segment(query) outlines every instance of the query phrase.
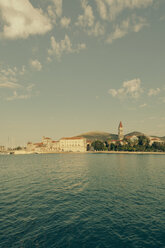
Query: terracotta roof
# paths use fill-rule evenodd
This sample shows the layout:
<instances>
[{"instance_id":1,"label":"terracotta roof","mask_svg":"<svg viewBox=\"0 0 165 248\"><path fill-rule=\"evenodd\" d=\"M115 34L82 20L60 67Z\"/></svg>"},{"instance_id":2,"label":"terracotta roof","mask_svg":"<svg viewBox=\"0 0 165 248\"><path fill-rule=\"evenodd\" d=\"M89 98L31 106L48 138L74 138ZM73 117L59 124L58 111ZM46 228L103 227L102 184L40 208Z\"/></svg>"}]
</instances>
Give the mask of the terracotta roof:
<instances>
[{"instance_id":1,"label":"terracotta roof","mask_svg":"<svg viewBox=\"0 0 165 248\"><path fill-rule=\"evenodd\" d=\"M60 139L61 140L79 140L84 139L86 138L80 137L65 137Z\"/></svg>"},{"instance_id":2,"label":"terracotta roof","mask_svg":"<svg viewBox=\"0 0 165 248\"><path fill-rule=\"evenodd\" d=\"M43 143L36 143L33 145L38 146L43 146Z\"/></svg>"},{"instance_id":3,"label":"terracotta roof","mask_svg":"<svg viewBox=\"0 0 165 248\"><path fill-rule=\"evenodd\" d=\"M123 127L122 122L120 120L119 127L122 128Z\"/></svg>"}]
</instances>

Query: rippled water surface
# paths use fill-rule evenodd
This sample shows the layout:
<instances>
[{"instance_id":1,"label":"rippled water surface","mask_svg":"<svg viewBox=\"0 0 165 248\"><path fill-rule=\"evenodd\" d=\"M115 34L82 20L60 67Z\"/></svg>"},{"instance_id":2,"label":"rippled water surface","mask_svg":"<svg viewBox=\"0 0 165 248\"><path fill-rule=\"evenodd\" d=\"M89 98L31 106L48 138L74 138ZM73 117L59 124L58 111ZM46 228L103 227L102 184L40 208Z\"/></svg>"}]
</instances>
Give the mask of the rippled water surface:
<instances>
[{"instance_id":1,"label":"rippled water surface","mask_svg":"<svg viewBox=\"0 0 165 248\"><path fill-rule=\"evenodd\" d=\"M24 247L51 248L82 248L99 248L109 247L134 248L158 248L165 247L165 155L138 155L106 154L55 154L51 155L16 155L0 156L0 248Z\"/></svg>"}]
</instances>

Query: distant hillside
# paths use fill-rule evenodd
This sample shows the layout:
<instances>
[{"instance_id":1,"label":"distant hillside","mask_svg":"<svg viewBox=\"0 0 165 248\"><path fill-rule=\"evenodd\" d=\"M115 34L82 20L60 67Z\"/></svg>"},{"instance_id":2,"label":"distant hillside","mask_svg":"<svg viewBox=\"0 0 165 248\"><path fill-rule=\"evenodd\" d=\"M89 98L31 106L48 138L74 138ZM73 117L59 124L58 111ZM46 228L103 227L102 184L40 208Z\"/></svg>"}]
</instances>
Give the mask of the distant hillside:
<instances>
[{"instance_id":1,"label":"distant hillside","mask_svg":"<svg viewBox=\"0 0 165 248\"><path fill-rule=\"evenodd\" d=\"M143 133L136 131L133 132L129 133L125 135L125 137L130 136L139 136L143 135L148 136Z\"/></svg>"},{"instance_id":2,"label":"distant hillside","mask_svg":"<svg viewBox=\"0 0 165 248\"><path fill-rule=\"evenodd\" d=\"M108 132L91 131L93 132L89 132L85 133L75 136L76 137L82 137L87 139L88 140L94 141L95 140L105 141L112 140L116 140L118 139L118 135L116 134L106 133ZM150 135L150 136L140 132L136 131L129 133L124 136L125 137L136 135L134 136L140 136L144 135L150 137L160 138L161 140L165 141L165 136L163 137L154 136Z\"/></svg>"},{"instance_id":3,"label":"distant hillside","mask_svg":"<svg viewBox=\"0 0 165 248\"><path fill-rule=\"evenodd\" d=\"M135 131L130 133L129 133L125 135L125 137L130 136L134 136L132 135L138 136L142 136L142 135L152 138L158 138L163 141L165 141L165 137L160 137L156 136L148 135L145 134L140 132Z\"/></svg>"},{"instance_id":4,"label":"distant hillside","mask_svg":"<svg viewBox=\"0 0 165 248\"><path fill-rule=\"evenodd\" d=\"M118 137L119 136L115 134L111 134L106 132L100 132L96 131L94 132L89 132L78 135L75 137L83 137L89 140L93 141L95 140L106 141L111 139L116 140Z\"/></svg>"}]
</instances>

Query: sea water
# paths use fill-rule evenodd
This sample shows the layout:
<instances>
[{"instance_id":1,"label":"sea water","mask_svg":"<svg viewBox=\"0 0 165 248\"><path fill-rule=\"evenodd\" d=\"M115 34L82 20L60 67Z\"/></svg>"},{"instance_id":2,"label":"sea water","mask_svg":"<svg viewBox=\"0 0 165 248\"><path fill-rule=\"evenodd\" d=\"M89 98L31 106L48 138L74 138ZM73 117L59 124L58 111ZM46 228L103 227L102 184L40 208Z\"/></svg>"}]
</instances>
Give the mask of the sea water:
<instances>
[{"instance_id":1,"label":"sea water","mask_svg":"<svg viewBox=\"0 0 165 248\"><path fill-rule=\"evenodd\" d=\"M94 154L51 154L39 155L0 155L0 248L28 248L32 247L43 248L102 248L107 247L136 248L158 248L165 247L165 155Z\"/></svg>"}]
</instances>

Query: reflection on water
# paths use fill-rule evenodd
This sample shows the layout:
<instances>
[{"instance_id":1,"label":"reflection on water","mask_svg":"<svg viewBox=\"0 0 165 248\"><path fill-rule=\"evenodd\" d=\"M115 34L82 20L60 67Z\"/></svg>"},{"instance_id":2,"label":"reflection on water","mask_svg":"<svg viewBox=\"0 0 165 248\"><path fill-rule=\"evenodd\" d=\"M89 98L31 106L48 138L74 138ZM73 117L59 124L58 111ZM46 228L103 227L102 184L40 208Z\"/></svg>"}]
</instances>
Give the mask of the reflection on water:
<instances>
[{"instance_id":1,"label":"reflection on water","mask_svg":"<svg viewBox=\"0 0 165 248\"><path fill-rule=\"evenodd\" d=\"M165 217L164 213L165 199L164 195L165 183L165 175L164 162L165 156L161 155L95 154L55 154L51 155L31 155L9 156L0 156L0 247L76 247L127 247L149 247L164 247L165 241Z\"/></svg>"}]
</instances>

